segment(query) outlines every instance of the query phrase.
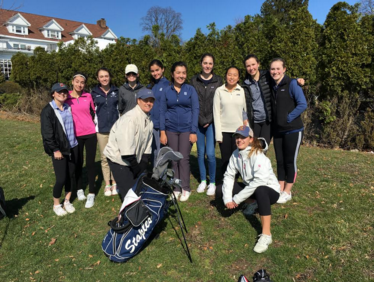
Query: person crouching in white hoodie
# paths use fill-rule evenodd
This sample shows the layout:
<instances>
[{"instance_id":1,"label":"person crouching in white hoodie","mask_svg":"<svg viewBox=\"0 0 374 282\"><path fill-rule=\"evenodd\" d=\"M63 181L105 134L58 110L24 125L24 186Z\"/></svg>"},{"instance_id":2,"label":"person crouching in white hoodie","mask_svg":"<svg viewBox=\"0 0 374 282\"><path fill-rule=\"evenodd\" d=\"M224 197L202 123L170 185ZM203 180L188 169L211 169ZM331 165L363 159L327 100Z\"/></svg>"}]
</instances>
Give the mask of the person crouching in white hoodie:
<instances>
[{"instance_id":1,"label":"person crouching in white hoodie","mask_svg":"<svg viewBox=\"0 0 374 282\"><path fill-rule=\"evenodd\" d=\"M233 153L229 161L222 185L217 186L216 195L216 200L223 199L225 206L229 209L235 209L243 202L247 205L243 213L247 215L253 214L257 208L260 215L262 226L262 232L254 248L255 252L260 253L265 252L272 242L272 238L270 230L271 214L271 205L277 202L280 195L280 185L273 171L270 161L263 152L267 150L267 146L266 142L262 142L259 138L253 137L253 130L247 126L241 126L234 132L237 148ZM237 183L234 176L239 172L244 183ZM263 149L263 143L265 143L265 149Z\"/></svg>"}]
</instances>

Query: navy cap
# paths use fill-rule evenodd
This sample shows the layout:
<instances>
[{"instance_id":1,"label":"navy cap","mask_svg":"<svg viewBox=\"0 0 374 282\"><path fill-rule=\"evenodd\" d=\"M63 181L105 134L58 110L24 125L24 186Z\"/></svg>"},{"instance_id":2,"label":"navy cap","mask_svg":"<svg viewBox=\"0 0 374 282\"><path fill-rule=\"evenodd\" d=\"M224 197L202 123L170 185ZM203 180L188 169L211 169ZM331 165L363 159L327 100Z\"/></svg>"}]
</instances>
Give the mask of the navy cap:
<instances>
[{"instance_id":1,"label":"navy cap","mask_svg":"<svg viewBox=\"0 0 374 282\"><path fill-rule=\"evenodd\" d=\"M253 132L251 128L247 126L240 126L233 135L233 136L237 134L238 134L244 137L253 137Z\"/></svg>"},{"instance_id":2,"label":"navy cap","mask_svg":"<svg viewBox=\"0 0 374 282\"><path fill-rule=\"evenodd\" d=\"M154 98L155 100L155 97L153 91L151 89L143 88L138 92L137 97L138 99L142 99L143 100L149 98Z\"/></svg>"},{"instance_id":3,"label":"navy cap","mask_svg":"<svg viewBox=\"0 0 374 282\"><path fill-rule=\"evenodd\" d=\"M51 91L52 95L54 92L61 92L59 91L64 90L68 91L68 90L67 86L63 83L55 83L52 87Z\"/></svg>"}]
</instances>

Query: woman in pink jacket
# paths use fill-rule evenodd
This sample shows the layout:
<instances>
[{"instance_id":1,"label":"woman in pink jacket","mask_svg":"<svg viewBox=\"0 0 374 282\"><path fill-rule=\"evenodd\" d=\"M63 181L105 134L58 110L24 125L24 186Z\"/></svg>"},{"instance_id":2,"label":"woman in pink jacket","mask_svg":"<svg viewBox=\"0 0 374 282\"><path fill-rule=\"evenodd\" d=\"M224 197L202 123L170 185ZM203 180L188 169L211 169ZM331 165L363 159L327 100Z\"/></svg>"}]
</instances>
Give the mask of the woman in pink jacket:
<instances>
[{"instance_id":1,"label":"woman in pink jacket","mask_svg":"<svg viewBox=\"0 0 374 282\"><path fill-rule=\"evenodd\" d=\"M83 156L85 147L86 155L86 164L89 188L89 192L85 206L86 208L90 208L94 205L95 195L95 160L97 144L97 140L95 126L93 119L95 109L91 94L84 91L84 89L87 78L85 74L79 72L74 75L72 80L73 90L69 91L69 95L66 103L71 106L74 125L75 135L78 142L78 161L76 166L77 192L78 200L85 200L84 190L82 188L82 171L84 159Z\"/></svg>"}]
</instances>

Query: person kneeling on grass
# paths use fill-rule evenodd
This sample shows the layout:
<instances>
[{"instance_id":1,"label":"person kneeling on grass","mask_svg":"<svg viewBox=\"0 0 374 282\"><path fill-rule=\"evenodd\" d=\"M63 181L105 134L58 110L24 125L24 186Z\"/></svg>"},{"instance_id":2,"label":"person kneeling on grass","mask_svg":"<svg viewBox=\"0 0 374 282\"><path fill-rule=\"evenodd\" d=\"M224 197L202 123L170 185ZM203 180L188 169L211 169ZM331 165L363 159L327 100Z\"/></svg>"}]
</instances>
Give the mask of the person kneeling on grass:
<instances>
[{"instance_id":1,"label":"person kneeling on grass","mask_svg":"<svg viewBox=\"0 0 374 282\"><path fill-rule=\"evenodd\" d=\"M265 155L263 151L267 150L267 146L266 141L264 150L262 142L259 138L253 137L253 130L246 126L240 126L234 134L237 148L233 153L231 157L226 171L224 175L224 180L222 185L217 186L216 195L217 200L223 199L225 206L229 209L236 209L243 201L246 207L242 212L247 216L253 214L257 208L261 217L262 227L262 232L254 248L254 252L261 253L266 251L272 242L272 238L270 230L271 212L271 205L277 202L280 195L280 186L272 168L270 160ZM236 173L240 173L243 183L236 183L235 178Z\"/></svg>"},{"instance_id":2,"label":"person kneeling on grass","mask_svg":"<svg viewBox=\"0 0 374 282\"><path fill-rule=\"evenodd\" d=\"M78 150L78 143L74 133L74 128L71 110L69 105L65 103L68 96L68 89L64 83L57 83L52 86L51 95L53 100L44 107L41 113L41 131L45 152L51 156L56 178L56 182L53 189L53 197L54 203L53 210L57 216L63 216L68 213L72 213L76 210L70 202L71 192L71 187L76 184L75 177L75 167L77 162ZM65 185L65 196L64 207L61 206L60 201L62 190Z\"/></svg>"},{"instance_id":3,"label":"person kneeling on grass","mask_svg":"<svg viewBox=\"0 0 374 282\"><path fill-rule=\"evenodd\" d=\"M107 157L110 168L117 183L117 187L122 201L128 192L136 182L137 178L146 168L151 155L153 131L153 124L150 118L150 112L154 104L155 98L152 90L143 88L137 93L137 105L125 114L121 116L113 126L110 132L108 144L106 146L103 153Z\"/></svg>"}]
</instances>

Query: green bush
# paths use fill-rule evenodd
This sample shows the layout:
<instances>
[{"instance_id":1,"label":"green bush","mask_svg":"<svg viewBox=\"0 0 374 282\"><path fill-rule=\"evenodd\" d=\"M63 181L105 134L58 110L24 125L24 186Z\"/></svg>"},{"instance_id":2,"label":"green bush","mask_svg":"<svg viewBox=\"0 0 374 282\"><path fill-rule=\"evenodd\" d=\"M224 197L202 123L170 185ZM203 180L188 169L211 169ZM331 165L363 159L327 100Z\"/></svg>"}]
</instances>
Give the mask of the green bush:
<instances>
[{"instance_id":1,"label":"green bush","mask_svg":"<svg viewBox=\"0 0 374 282\"><path fill-rule=\"evenodd\" d=\"M3 109L8 110L12 110L15 108L19 101L22 95L18 93L12 93L10 94L6 93L4 94L0 94L0 107Z\"/></svg>"},{"instance_id":2,"label":"green bush","mask_svg":"<svg viewBox=\"0 0 374 282\"><path fill-rule=\"evenodd\" d=\"M18 93L18 94L22 92L22 88L18 83L11 81L5 81L7 82L0 83L0 92L1 94L6 93Z\"/></svg>"}]
</instances>

